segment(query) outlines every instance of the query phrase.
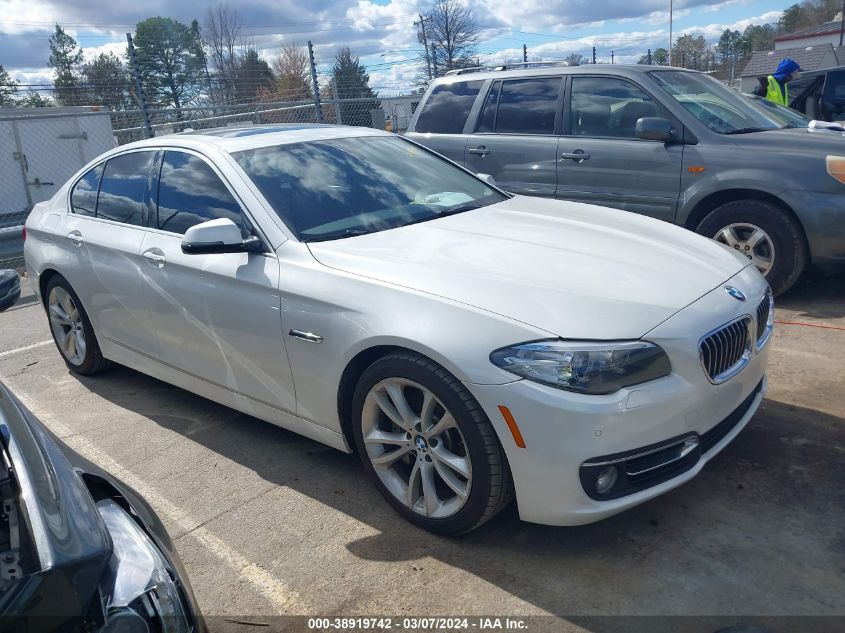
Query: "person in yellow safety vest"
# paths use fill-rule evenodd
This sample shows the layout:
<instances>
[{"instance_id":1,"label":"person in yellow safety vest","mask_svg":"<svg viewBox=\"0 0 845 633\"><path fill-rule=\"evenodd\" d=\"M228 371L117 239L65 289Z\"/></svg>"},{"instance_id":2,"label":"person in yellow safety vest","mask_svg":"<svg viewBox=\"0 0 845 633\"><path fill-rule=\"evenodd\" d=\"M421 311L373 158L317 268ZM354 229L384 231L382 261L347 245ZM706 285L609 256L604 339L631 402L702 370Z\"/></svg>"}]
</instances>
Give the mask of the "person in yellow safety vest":
<instances>
[{"instance_id":1,"label":"person in yellow safety vest","mask_svg":"<svg viewBox=\"0 0 845 633\"><path fill-rule=\"evenodd\" d=\"M767 86L765 95L765 99L784 106L789 107L790 101L788 92L787 83L798 78L801 70L799 64L790 58L785 58L779 64L775 72L767 77Z\"/></svg>"}]
</instances>

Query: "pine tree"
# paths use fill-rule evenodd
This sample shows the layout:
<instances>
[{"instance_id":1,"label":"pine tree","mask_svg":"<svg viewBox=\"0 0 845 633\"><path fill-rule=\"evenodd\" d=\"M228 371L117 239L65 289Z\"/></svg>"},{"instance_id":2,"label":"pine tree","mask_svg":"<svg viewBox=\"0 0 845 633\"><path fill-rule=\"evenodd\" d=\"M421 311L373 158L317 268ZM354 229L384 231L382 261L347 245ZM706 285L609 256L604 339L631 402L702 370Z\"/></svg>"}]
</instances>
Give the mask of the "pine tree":
<instances>
[{"instance_id":1,"label":"pine tree","mask_svg":"<svg viewBox=\"0 0 845 633\"><path fill-rule=\"evenodd\" d=\"M85 99L79 88L83 54L75 39L66 33L60 25L56 24L54 34L48 39L51 53L47 65L54 70L54 78L55 96L58 102L63 105L79 105Z\"/></svg>"},{"instance_id":2,"label":"pine tree","mask_svg":"<svg viewBox=\"0 0 845 633\"><path fill-rule=\"evenodd\" d=\"M8 72L4 68L0 63L0 107L9 107L17 104L16 95L18 88L18 82L12 79Z\"/></svg>"},{"instance_id":3,"label":"pine tree","mask_svg":"<svg viewBox=\"0 0 845 633\"><path fill-rule=\"evenodd\" d=\"M86 90L90 96L90 101L94 104L104 106L114 110L126 108L129 101L130 84L128 71L120 59L112 53L100 53L97 57L82 66L82 75Z\"/></svg>"},{"instance_id":4,"label":"pine tree","mask_svg":"<svg viewBox=\"0 0 845 633\"><path fill-rule=\"evenodd\" d=\"M379 102L369 86L369 76L357 57L353 57L351 51L347 46L337 52L333 69L334 79L338 98L342 100L357 99L353 102L341 102L341 117L344 125L371 126L372 118L370 111L379 107Z\"/></svg>"},{"instance_id":5,"label":"pine tree","mask_svg":"<svg viewBox=\"0 0 845 633\"><path fill-rule=\"evenodd\" d=\"M198 33L184 24L170 18L154 17L137 24L134 40L138 69L144 85L145 95L153 102L163 106L172 106L176 111L177 120L181 120L183 107L199 95L201 88L201 73L203 66L203 60L199 53Z\"/></svg>"}]
</instances>

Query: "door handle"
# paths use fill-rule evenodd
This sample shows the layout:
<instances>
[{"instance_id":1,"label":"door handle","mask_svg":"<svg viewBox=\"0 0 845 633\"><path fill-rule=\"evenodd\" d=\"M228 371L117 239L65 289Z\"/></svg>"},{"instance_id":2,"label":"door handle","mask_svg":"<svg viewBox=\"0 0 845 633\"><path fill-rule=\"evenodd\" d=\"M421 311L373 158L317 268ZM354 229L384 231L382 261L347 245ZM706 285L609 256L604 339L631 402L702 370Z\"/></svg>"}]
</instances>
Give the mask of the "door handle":
<instances>
[{"instance_id":1,"label":"door handle","mask_svg":"<svg viewBox=\"0 0 845 633\"><path fill-rule=\"evenodd\" d=\"M468 149L468 153L481 156L483 157L490 153L490 150L486 146L482 145L475 148Z\"/></svg>"},{"instance_id":2,"label":"door handle","mask_svg":"<svg viewBox=\"0 0 845 633\"><path fill-rule=\"evenodd\" d=\"M77 247L81 247L83 243L82 235L80 231L74 230L67 234L67 238L73 245Z\"/></svg>"},{"instance_id":3,"label":"door handle","mask_svg":"<svg viewBox=\"0 0 845 633\"><path fill-rule=\"evenodd\" d=\"M156 267L161 268L165 265L166 261L166 257L162 254L158 253L154 251L147 251L143 253L143 257L148 261L156 266Z\"/></svg>"},{"instance_id":4,"label":"door handle","mask_svg":"<svg viewBox=\"0 0 845 633\"><path fill-rule=\"evenodd\" d=\"M298 330L293 329L289 331L289 335L293 337L298 338L305 341L313 343L320 343L323 341L323 337L319 335L309 332Z\"/></svg>"},{"instance_id":5,"label":"door handle","mask_svg":"<svg viewBox=\"0 0 845 633\"><path fill-rule=\"evenodd\" d=\"M564 159L573 160L579 162L586 160L590 158L590 154L585 152L582 150L576 150L571 153L562 153L560 158Z\"/></svg>"}]
</instances>

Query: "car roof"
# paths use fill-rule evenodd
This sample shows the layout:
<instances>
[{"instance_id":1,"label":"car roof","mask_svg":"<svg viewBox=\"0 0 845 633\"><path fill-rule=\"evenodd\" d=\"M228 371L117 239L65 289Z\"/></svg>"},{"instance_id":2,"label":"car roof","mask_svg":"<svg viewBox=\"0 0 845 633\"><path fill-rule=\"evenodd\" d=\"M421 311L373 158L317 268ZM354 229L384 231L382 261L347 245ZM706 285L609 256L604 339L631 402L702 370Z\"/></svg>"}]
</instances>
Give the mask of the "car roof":
<instances>
[{"instance_id":1,"label":"car roof","mask_svg":"<svg viewBox=\"0 0 845 633\"><path fill-rule=\"evenodd\" d=\"M448 74L436 80L433 84L453 83L459 81L468 81L539 76L570 75L585 74L596 75L633 76L644 73L658 71L677 71L695 73L700 71L671 67L640 64L587 64L575 66L549 65L539 64L522 68L518 66L511 68L506 66L501 69L466 69L454 74Z\"/></svg>"},{"instance_id":2,"label":"car roof","mask_svg":"<svg viewBox=\"0 0 845 633\"><path fill-rule=\"evenodd\" d=\"M321 140L370 136L392 136L387 132L373 128L320 124L266 124L264 125L243 125L199 130L187 129L183 132L155 137L120 146L119 150L173 146L197 149L213 146L229 153L271 146Z\"/></svg>"}]
</instances>

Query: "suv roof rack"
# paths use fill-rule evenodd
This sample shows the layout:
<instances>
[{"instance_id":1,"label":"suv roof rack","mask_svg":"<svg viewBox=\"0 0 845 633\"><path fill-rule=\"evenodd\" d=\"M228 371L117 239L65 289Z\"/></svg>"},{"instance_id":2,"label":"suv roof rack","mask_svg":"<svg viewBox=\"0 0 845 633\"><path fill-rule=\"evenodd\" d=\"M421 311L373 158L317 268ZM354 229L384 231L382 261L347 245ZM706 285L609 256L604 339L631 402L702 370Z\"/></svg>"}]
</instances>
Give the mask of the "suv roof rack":
<instances>
[{"instance_id":1,"label":"suv roof rack","mask_svg":"<svg viewBox=\"0 0 845 633\"><path fill-rule=\"evenodd\" d=\"M533 62L527 62L513 63L491 66L480 66L450 70L445 73L445 76L466 74L478 72L495 71L501 71L513 69L540 67L567 67L571 64L566 61L535 61Z\"/></svg>"}]
</instances>

